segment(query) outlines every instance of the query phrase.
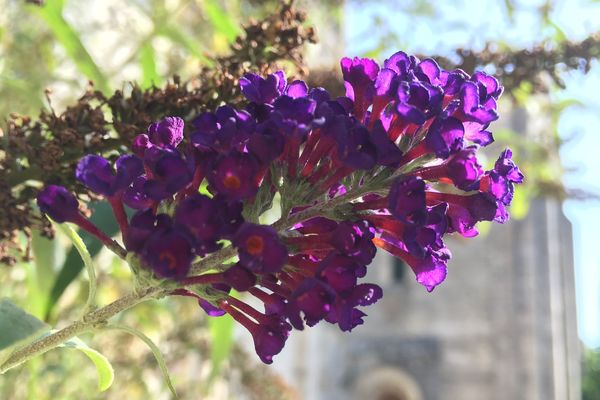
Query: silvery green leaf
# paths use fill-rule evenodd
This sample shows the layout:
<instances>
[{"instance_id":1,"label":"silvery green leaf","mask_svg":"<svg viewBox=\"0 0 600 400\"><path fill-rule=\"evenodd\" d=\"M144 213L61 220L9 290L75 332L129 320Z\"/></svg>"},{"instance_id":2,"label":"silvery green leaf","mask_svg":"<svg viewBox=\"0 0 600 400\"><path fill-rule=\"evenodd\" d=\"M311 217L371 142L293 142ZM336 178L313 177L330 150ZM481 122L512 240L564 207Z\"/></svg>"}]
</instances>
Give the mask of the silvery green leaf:
<instances>
[{"instance_id":1,"label":"silvery green leaf","mask_svg":"<svg viewBox=\"0 0 600 400\"><path fill-rule=\"evenodd\" d=\"M111 386L114 380L114 370L107 358L96 350L89 347L79 338L75 337L63 343L59 347L69 348L78 350L84 353L95 365L98 375L98 385L99 391L105 391Z\"/></svg>"},{"instance_id":2,"label":"silvery green leaf","mask_svg":"<svg viewBox=\"0 0 600 400\"><path fill-rule=\"evenodd\" d=\"M43 322L16 305L9 298L4 298L0 300L0 365L6 361L15 350L32 342L39 338L40 334L51 329Z\"/></svg>"}]
</instances>

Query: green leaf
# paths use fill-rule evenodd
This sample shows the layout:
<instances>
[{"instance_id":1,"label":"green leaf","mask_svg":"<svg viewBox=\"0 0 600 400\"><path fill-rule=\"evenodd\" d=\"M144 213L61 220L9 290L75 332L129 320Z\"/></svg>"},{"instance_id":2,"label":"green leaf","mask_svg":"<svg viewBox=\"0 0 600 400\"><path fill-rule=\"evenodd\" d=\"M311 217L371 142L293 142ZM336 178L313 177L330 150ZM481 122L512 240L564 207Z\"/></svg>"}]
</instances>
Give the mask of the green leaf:
<instances>
[{"instance_id":1,"label":"green leaf","mask_svg":"<svg viewBox=\"0 0 600 400\"><path fill-rule=\"evenodd\" d=\"M205 13L209 21L217 33L224 35L230 43L233 42L240 33L238 25L219 5L217 0L205 0L202 2Z\"/></svg>"},{"instance_id":2,"label":"green leaf","mask_svg":"<svg viewBox=\"0 0 600 400\"><path fill-rule=\"evenodd\" d=\"M504 4L507 15L511 23L514 23L514 14L515 8L512 0L504 0Z\"/></svg>"},{"instance_id":3,"label":"green leaf","mask_svg":"<svg viewBox=\"0 0 600 400\"><path fill-rule=\"evenodd\" d=\"M30 343L37 339L42 332L50 330L49 326L16 305L9 298L3 298L0 302L0 366L18 348Z\"/></svg>"},{"instance_id":4,"label":"green leaf","mask_svg":"<svg viewBox=\"0 0 600 400\"><path fill-rule=\"evenodd\" d=\"M67 255L66 259L54 283L48 300L46 305L45 316L45 320L48 321L57 303L66 289L76 278L84 267L84 263L76 248L72 248ZM104 232L109 236L113 236L118 232L119 228L114 218L110 205L106 202L94 202L87 205L94 212L90 220ZM91 257L95 257L102 248L102 244L94 237L86 232L80 231L79 233Z\"/></svg>"},{"instance_id":5,"label":"green leaf","mask_svg":"<svg viewBox=\"0 0 600 400\"><path fill-rule=\"evenodd\" d=\"M79 35L75 30L63 16L64 0L48 0L44 7L32 7L31 9L42 18L59 43L65 50L68 55L75 64L82 74L93 81L102 92L110 93L110 87L107 79L98 66L94 61L81 41Z\"/></svg>"},{"instance_id":6,"label":"green leaf","mask_svg":"<svg viewBox=\"0 0 600 400\"><path fill-rule=\"evenodd\" d=\"M554 31L554 33L553 38L556 43L562 43L567 42L568 38L564 31L553 21L551 19L547 18L545 22L547 25L551 27Z\"/></svg>"},{"instance_id":7,"label":"green leaf","mask_svg":"<svg viewBox=\"0 0 600 400\"><path fill-rule=\"evenodd\" d=\"M566 98L553 104L553 107L556 111L559 114L568 108L572 106L574 106L585 107L585 103L582 101L578 99L574 98Z\"/></svg>"},{"instance_id":8,"label":"green leaf","mask_svg":"<svg viewBox=\"0 0 600 400\"><path fill-rule=\"evenodd\" d=\"M214 63L200 51L198 45L197 41L190 37L180 30L175 27L171 25L165 25L157 27L157 34L165 37L169 39L173 42L185 48L188 52L208 66L212 66Z\"/></svg>"},{"instance_id":9,"label":"green leaf","mask_svg":"<svg viewBox=\"0 0 600 400\"><path fill-rule=\"evenodd\" d=\"M229 356L233 342L234 320L228 313L220 317L209 317L208 322L211 340L211 358L212 368L209 380L209 384L218 376L222 364Z\"/></svg>"},{"instance_id":10,"label":"green leaf","mask_svg":"<svg viewBox=\"0 0 600 400\"><path fill-rule=\"evenodd\" d=\"M98 385L99 391L105 391L111 386L114 380L114 370L107 358L97 351L87 346L83 341L76 337L63 343L59 347L69 348L78 350L84 353L95 365L98 375Z\"/></svg>"},{"instance_id":11,"label":"green leaf","mask_svg":"<svg viewBox=\"0 0 600 400\"><path fill-rule=\"evenodd\" d=\"M91 256L85 244L81 238L77 233L70 225L65 223L66 224L55 224L71 241L81 257L88 273L89 281L89 287L88 298L84 310L84 314L86 313L95 306L96 291L97 287L96 276L94 267Z\"/></svg>"},{"instance_id":12,"label":"green leaf","mask_svg":"<svg viewBox=\"0 0 600 400\"><path fill-rule=\"evenodd\" d=\"M51 240L42 236L38 230L33 230L31 244L33 256L33 263L28 263L26 277L28 293L27 298L28 310L34 315L39 318L43 318L47 301L48 299L59 263L63 261L64 257L64 251L57 240Z\"/></svg>"},{"instance_id":13,"label":"green leaf","mask_svg":"<svg viewBox=\"0 0 600 400\"><path fill-rule=\"evenodd\" d=\"M40 289L45 292L49 292L51 288L52 280L61 258L60 252L61 248L60 243L56 240L52 240L42 236L38 230L34 230L32 233L32 242L31 240L33 254L36 266L36 272L39 282Z\"/></svg>"},{"instance_id":14,"label":"green leaf","mask_svg":"<svg viewBox=\"0 0 600 400\"><path fill-rule=\"evenodd\" d=\"M125 325L117 324L112 324L105 327L108 329L114 329L121 330L137 337L145 343L149 347L153 354L160 368L169 389L175 398L175 400L179 398L172 382L167 368L166 363L159 348L154 343L150 338L140 331L134 328L129 327Z\"/></svg>"},{"instance_id":15,"label":"green leaf","mask_svg":"<svg viewBox=\"0 0 600 400\"><path fill-rule=\"evenodd\" d=\"M153 85L159 86L162 80L157 71L155 59L155 53L154 48L151 41L147 41L140 47L139 52L139 61L140 67L142 71L142 75L141 88L149 88Z\"/></svg>"},{"instance_id":16,"label":"green leaf","mask_svg":"<svg viewBox=\"0 0 600 400\"><path fill-rule=\"evenodd\" d=\"M364 53L363 56L369 58L379 58L384 51L387 50L387 44L385 41L381 41L378 45Z\"/></svg>"}]
</instances>

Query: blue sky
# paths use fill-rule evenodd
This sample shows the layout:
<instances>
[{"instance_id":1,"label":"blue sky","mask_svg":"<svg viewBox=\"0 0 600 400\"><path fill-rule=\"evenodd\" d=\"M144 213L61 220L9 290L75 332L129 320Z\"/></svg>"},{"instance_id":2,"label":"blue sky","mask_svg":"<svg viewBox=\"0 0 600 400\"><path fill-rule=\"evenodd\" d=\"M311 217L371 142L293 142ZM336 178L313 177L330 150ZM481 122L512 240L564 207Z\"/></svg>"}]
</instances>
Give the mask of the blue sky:
<instances>
[{"instance_id":1,"label":"blue sky","mask_svg":"<svg viewBox=\"0 0 600 400\"><path fill-rule=\"evenodd\" d=\"M510 17L503 1L482 0L402 1L347 1L344 24L347 55L361 55L383 44L385 55L400 49L408 52L431 53L447 53L457 47L480 49L488 41L501 41L516 47L527 46L538 42L541 38L564 35L571 40L580 40L600 28L600 3L589 0L570 0L554 1L555 6L549 17L553 24L544 24L538 11L545 1L529 0L524 1L514 0L515 11ZM597 61L589 74L574 73L564 74L567 89L553 94L558 99L577 99L581 105L571 107L563 113L559 122L559 134L566 142L561 149L561 160L567 171L563 179L568 187L583 189L600 194L600 95L600 66ZM600 200L579 201L569 200L564 204L564 212L573 223L579 336L586 345L592 347L600 347L600 254L597 243L600 226ZM427 14L422 16L406 13L408 7Z\"/></svg>"},{"instance_id":2,"label":"blue sky","mask_svg":"<svg viewBox=\"0 0 600 400\"><path fill-rule=\"evenodd\" d=\"M561 158L566 168L574 170L565 174L565 182L568 186L582 188L600 195L600 182L597 177L600 172L600 159L599 155L600 143L600 101L597 95L600 91L600 65L596 65L588 76L574 75L567 80L568 87L563 96L580 99L584 104L580 107L572 107L565 112L559 123L559 132L566 142L561 150ZM565 203L563 209L573 225L577 291L579 330L580 337L587 346L600 347L600 253L598 249L598 230L600 226L600 201L596 200L578 201L570 200Z\"/></svg>"}]
</instances>

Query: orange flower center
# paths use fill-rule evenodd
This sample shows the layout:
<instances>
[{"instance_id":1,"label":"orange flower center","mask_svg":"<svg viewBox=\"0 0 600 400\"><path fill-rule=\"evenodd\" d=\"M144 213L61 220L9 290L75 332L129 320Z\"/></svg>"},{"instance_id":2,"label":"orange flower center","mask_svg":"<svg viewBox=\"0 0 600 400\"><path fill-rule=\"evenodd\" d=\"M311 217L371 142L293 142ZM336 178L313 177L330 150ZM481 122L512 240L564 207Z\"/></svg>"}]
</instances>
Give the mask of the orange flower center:
<instances>
[{"instance_id":1,"label":"orange flower center","mask_svg":"<svg viewBox=\"0 0 600 400\"><path fill-rule=\"evenodd\" d=\"M251 235L246 241L246 251L252 255L256 255L261 254L264 248L264 242L263 238L257 235Z\"/></svg>"},{"instance_id":2,"label":"orange flower center","mask_svg":"<svg viewBox=\"0 0 600 400\"><path fill-rule=\"evenodd\" d=\"M173 254L165 252L161 253L160 252L159 259L160 261L166 263L169 270L173 270L175 269L177 265L177 261Z\"/></svg>"},{"instance_id":3,"label":"orange flower center","mask_svg":"<svg viewBox=\"0 0 600 400\"><path fill-rule=\"evenodd\" d=\"M231 174L227 174L223 181L223 185L228 189L230 189L235 190L240 188L241 184L241 182L239 178L235 175Z\"/></svg>"}]
</instances>

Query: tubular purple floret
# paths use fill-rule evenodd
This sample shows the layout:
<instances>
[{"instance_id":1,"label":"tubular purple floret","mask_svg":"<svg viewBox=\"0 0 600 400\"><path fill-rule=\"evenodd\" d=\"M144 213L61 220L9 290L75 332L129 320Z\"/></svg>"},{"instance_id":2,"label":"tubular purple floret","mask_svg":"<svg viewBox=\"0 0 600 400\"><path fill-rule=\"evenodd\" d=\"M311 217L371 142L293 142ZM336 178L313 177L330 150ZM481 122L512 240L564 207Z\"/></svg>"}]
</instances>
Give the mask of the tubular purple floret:
<instances>
[{"instance_id":1,"label":"tubular purple floret","mask_svg":"<svg viewBox=\"0 0 600 400\"><path fill-rule=\"evenodd\" d=\"M249 73L240 80L240 86L249 103L243 110L225 105L195 117L185 149L180 144L184 138L184 120L171 116L156 122L133 140L133 154L121 156L113 167L109 161L95 154L83 157L75 174L89 189L109 199L128 250L141 260L143 268L181 288L171 294L194 297L210 317L228 313L251 333L260 359L268 364L282 349L291 329L302 329L326 320L347 332L364 323L364 308L378 302L383 292L379 286L361 282L378 246L405 261L415 273L416 280L430 292L445 279L450 254L442 239L453 231L467 237L477 234L476 225L480 220L506 222L515 186L524 179L507 148L490 171L483 171L477 160L477 151L494 140L488 125L498 117L497 101L503 89L495 78L481 72L470 76L462 71L444 71L435 61L396 52L381 65L367 58L343 58L341 64L347 96L334 99L323 88L309 88L302 80L288 83L282 70L264 77ZM75 222L107 244L114 243L79 213L77 201L66 189L50 185L38 196L39 209L58 222ZM271 226L259 223L259 216L272 206L277 191L281 198L282 218ZM251 294L264 304L264 313L228 294L231 288ZM217 295L205 299L193 291L195 287ZM129 219L123 203L138 211Z\"/></svg>"}]
</instances>

